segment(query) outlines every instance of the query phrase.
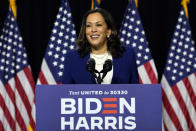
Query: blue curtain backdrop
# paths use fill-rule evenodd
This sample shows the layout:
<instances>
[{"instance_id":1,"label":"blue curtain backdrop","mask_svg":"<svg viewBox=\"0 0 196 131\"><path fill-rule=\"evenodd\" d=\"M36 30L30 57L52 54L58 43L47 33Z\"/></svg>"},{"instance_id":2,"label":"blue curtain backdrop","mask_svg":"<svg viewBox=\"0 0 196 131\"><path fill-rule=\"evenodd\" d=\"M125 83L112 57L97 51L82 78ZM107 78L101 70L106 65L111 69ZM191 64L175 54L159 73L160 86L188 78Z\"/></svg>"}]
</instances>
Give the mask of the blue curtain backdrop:
<instances>
[{"instance_id":1,"label":"blue curtain backdrop","mask_svg":"<svg viewBox=\"0 0 196 131\"><path fill-rule=\"evenodd\" d=\"M24 40L24 44L27 50L29 62L32 68L33 74L36 81L40 70L41 63L44 56L45 52L50 36L53 25L56 18L56 15L60 6L61 0L16 0L18 11L18 15L17 20L22 36ZM165 65L166 60L168 53L169 46L174 30L177 20L180 9L181 0L139 0L139 11L148 42L158 71L159 79L161 78ZM115 20L117 28L120 29L121 24L124 14L128 0L102 0L101 7L109 11L113 16ZM73 21L76 27L76 29L78 35L83 14L91 8L91 0L69 0L70 8L71 8ZM196 0L190 0L190 4L188 5L189 13L189 19L194 41L196 41ZM8 0L0 0L0 33L8 10Z\"/></svg>"}]
</instances>

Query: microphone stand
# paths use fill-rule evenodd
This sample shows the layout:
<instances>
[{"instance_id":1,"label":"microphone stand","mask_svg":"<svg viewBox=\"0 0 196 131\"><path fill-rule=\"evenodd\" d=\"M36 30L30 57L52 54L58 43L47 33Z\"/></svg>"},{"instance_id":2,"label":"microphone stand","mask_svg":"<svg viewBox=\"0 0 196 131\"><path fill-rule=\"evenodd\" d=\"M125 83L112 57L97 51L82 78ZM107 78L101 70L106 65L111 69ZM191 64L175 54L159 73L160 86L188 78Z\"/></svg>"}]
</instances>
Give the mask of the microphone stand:
<instances>
[{"instance_id":1,"label":"microphone stand","mask_svg":"<svg viewBox=\"0 0 196 131\"><path fill-rule=\"evenodd\" d=\"M103 70L101 71L100 72L95 69L95 60L92 58L90 58L87 62L86 68L87 70L88 71L93 75L96 80L97 84L101 84L102 83L104 78L108 72L112 69L112 60L109 59L105 61L104 65L103 66ZM101 78L101 73L103 73L102 77ZM98 76L95 74L98 73Z\"/></svg>"},{"instance_id":2,"label":"microphone stand","mask_svg":"<svg viewBox=\"0 0 196 131\"><path fill-rule=\"evenodd\" d=\"M96 79L97 83L100 84L104 81L103 80L101 77L101 73L99 72L98 72L98 77Z\"/></svg>"}]
</instances>

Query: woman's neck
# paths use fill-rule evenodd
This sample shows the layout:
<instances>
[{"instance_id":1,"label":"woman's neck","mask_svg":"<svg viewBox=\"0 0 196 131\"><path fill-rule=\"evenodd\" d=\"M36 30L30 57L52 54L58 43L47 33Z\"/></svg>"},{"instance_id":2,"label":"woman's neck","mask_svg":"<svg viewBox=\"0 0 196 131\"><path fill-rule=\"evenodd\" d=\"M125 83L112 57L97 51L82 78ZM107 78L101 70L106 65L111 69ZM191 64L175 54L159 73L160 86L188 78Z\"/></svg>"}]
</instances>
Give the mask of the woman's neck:
<instances>
[{"instance_id":1,"label":"woman's neck","mask_svg":"<svg viewBox=\"0 0 196 131\"><path fill-rule=\"evenodd\" d=\"M107 47L108 46L105 46L101 48L93 48L92 46L91 51L91 53L96 54L103 54L108 52Z\"/></svg>"}]
</instances>

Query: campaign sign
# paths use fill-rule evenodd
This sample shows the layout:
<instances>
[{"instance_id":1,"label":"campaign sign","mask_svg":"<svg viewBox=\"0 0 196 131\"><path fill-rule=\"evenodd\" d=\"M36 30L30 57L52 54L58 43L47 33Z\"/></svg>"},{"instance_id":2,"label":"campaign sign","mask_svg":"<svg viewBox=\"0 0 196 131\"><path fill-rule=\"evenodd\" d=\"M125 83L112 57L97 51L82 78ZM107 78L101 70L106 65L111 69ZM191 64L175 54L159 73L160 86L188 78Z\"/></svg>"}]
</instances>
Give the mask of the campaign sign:
<instances>
[{"instance_id":1,"label":"campaign sign","mask_svg":"<svg viewBox=\"0 0 196 131\"><path fill-rule=\"evenodd\" d=\"M83 84L83 85L72 84L68 85L38 85L36 88L36 131L73 131L80 130L78 131L87 130L93 131L100 130L119 130L126 131L124 130L143 131L161 131L161 86L157 84L158 85L144 85L140 84L134 85L124 84L102 85Z\"/></svg>"}]
</instances>

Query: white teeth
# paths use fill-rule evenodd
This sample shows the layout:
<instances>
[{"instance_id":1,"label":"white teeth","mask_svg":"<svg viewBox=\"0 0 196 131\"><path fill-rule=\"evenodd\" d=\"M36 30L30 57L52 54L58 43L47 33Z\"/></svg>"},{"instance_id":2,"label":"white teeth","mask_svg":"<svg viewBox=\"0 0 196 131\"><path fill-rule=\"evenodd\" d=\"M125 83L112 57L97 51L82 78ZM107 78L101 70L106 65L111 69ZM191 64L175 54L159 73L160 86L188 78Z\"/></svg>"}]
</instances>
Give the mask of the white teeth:
<instances>
[{"instance_id":1,"label":"white teeth","mask_svg":"<svg viewBox=\"0 0 196 131\"><path fill-rule=\"evenodd\" d=\"M100 36L96 35L92 35L91 37L94 38L98 38Z\"/></svg>"}]
</instances>

